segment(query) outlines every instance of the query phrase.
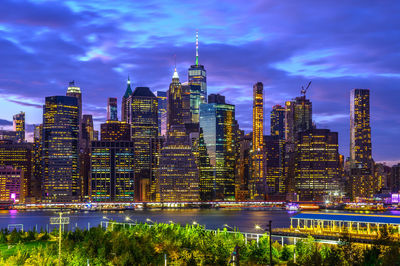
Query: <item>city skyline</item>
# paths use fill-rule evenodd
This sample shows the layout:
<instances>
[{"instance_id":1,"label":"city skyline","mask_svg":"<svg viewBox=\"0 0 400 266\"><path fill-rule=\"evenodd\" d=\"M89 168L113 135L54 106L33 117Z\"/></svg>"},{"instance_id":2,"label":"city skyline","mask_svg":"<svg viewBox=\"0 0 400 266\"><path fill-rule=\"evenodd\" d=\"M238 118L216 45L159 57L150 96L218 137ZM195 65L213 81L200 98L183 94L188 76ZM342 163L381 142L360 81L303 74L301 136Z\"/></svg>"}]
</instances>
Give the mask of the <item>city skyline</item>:
<instances>
[{"instance_id":1,"label":"city skyline","mask_svg":"<svg viewBox=\"0 0 400 266\"><path fill-rule=\"evenodd\" d=\"M356 10L357 4L335 5L331 2L315 3L321 12L315 13L301 4L281 5L270 2L244 5L244 2L222 3L213 13L205 6L197 7L179 4L179 12L159 3L158 13L151 8L151 4L144 6L107 5L83 4L71 2L67 4L36 2L23 4L5 1L1 5L7 10L17 9L21 12L3 17L0 23L2 56L7 64L0 66L1 73L0 85L3 111L0 117L2 126L12 128L12 116L21 111L25 112L27 135L33 132L32 124L40 124L42 120L42 107L46 96L64 95L69 81L74 80L82 90L83 114L93 114L96 128L106 121L107 97L117 97L119 104L126 87L127 74L131 76L132 88L143 86L150 87L151 91L166 91L173 71L175 53L179 76L186 82L187 68L195 63L195 31L199 29L199 61L207 70L207 93L220 93L225 96L227 103L236 105L236 115L240 128L251 131L252 83L263 81L265 90L264 135L269 133L269 112L275 104L284 105L285 101L300 96L301 86L313 81L307 95L313 103L314 119L319 127L339 132L340 153L349 156L349 135L350 91L354 88L371 89L371 121L373 157L376 161L399 161L397 151L400 145L396 138L400 125L400 121L395 115L399 110L396 104L395 88L400 84L396 66L395 41L395 16L400 6L391 5L390 9L382 5L372 3L363 5L361 10ZM144 17L129 15L142 8L144 15L153 15L153 22L146 27ZM329 30L314 28L312 23L320 19ZM271 28L264 28L262 24L274 19ZM109 8L108 17L96 11ZM193 14L193 23L188 23L184 18ZM33 38L21 38L29 30ZM137 31L130 29L131 23L137 23ZM208 14L212 21L207 23L204 14ZM226 19L224 8L232 15ZM112 23L123 20L121 27ZM245 18L250 14L254 15L248 22ZM380 15L370 17L369 13ZM334 8L337 12L332 12L329 8ZM160 27L161 22L165 22L165 26ZM263 11L258 14L256 8ZM289 16L294 11L295 17Z\"/></svg>"}]
</instances>

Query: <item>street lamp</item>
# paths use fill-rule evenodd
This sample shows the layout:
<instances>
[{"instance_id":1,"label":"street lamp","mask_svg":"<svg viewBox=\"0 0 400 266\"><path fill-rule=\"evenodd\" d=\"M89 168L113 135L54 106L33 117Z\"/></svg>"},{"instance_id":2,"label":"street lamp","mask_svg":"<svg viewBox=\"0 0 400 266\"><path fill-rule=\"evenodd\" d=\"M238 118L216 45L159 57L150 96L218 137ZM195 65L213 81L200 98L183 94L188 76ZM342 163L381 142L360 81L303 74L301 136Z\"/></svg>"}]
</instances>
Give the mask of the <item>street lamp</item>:
<instances>
[{"instance_id":1,"label":"street lamp","mask_svg":"<svg viewBox=\"0 0 400 266\"><path fill-rule=\"evenodd\" d=\"M266 231L268 230L269 234L269 243L270 255L269 253L270 260L270 264L271 266L273 265L272 256L272 237L271 239L272 231L272 222L270 219L268 225L267 223L267 228L263 230ZM255 225L255 229L258 230L262 230L262 229L259 225Z\"/></svg>"},{"instance_id":2,"label":"street lamp","mask_svg":"<svg viewBox=\"0 0 400 266\"><path fill-rule=\"evenodd\" d=\"M102 219L109 220L111 220L105 216L103 216Z\"/></svg>"},{"instance_id":3,"label":"street lamp","mask_svg":"<svg viewBox=\"0 0 400 266\"><path fill-rule=\"evenodd\" d=\"M125 219L125 221L131 221L131 218L128 216L126 216Z\"/></svg>"},{"instance_id":4,"label":"street lamp","mask_svg":"<svg viewBox=\"0 0 400 266\"><path fill-rule=\"evenodd\" d=\"M195 221L193 221L192 223L193 225L197 225L199 224Z\"/></svg>"},{"instance_id":5,"label":"street lamp","mask_svg":"<svg viewBox=\"0 0 400 266\"><path fill-rule=\"evenodd\" d=\"M170 224L174 224L174 223L171 219L169 222Z\"/></svg>"},{"instance_id":6,"label":"street lamp","mask_svg":"<svg viewBox=\"0 0 400 266\"><path fill-rule=\"evenodd\" d=\"M227 224L225 224L222 226L230 229L233 231L234 231L234 228L233 228Z\"/></svg>"},{"instance_id":7,"label":"street lamp","mask_svg":"<svg viewBox=\"0 0 400 266\"><path fill-rule=\"evenodd\" d=\"M154 224L154 220L153 222L150 218L146 218L146 222L150 222L150 223Z\"/></svg>"}]
</instances>

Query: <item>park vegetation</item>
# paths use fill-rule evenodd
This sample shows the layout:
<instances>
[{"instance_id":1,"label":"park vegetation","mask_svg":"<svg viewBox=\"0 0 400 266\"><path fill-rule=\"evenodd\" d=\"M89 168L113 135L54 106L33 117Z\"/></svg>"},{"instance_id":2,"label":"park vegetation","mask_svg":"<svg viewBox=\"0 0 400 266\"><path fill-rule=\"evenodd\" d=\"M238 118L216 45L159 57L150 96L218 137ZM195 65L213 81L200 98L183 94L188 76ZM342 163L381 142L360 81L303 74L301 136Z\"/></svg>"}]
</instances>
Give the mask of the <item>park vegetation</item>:
<instances>
[{"instance_id":1,"label":"park vegetation","mask_svg":"<svg viewBox=\"0 0 400 266\"><path fill-rule=\"evenodd\" d=\"M243 235L230 232L226 229L214 231L209 231L198 225L158 224L151 225L139 224L131 227L114 224L106 229L100 227L96 227L86 230L64 231L62 235L61 265L164 265L166 259L168 265L229 265L232 260L232 252L237 248L240 265L269 265L269 240L266 234L257 241L246 241ZM389 234L383 233L381 238L371 245L362 245L353 243L344 236L342 242L338 245L330 245L317 243L311 236L298 242L294 245L282 245L276 241L272 245L273 265L400 265L400 243L392 240ZM55 229L52 233L31 231L27 232L0 230L0 265L58 265L58 231Z\"/></svg>"}]
</instances>

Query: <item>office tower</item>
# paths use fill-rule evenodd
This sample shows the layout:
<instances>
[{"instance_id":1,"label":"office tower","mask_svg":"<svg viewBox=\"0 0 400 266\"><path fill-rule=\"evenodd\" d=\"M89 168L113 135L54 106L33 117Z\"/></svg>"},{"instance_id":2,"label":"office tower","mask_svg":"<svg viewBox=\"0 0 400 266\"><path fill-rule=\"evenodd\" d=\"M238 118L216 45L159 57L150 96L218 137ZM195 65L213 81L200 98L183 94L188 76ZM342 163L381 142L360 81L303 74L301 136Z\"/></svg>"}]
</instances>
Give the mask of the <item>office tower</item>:
<instances>
[{"instance_id":1,"label":"office tower","mask_svg":"<svg viewBox=\"0 0 400 266\"><path fill-rule=\"evenodd\" d=\"M131 110L130 97L132 94L131 83L129 77L128 78L127 83L127 87L124 94L122 98L121 107L121 121L124 121L130 123L131 119Z\"/></svg>"},{"instance_id":2,"label":"office tower","mask_svg":"<svg viewBox=\"0 0 400 266\"><path fill-rule=\"evenodd\" d=\"M5 202L9 202L16 203L24 201L23 189L24 171L20 169L9 166L0 166L0 201Z\"/></svg>"},{"instance_id":3,"label":"office tower","mask_svg":"<svg viewBox=\"0 0 400 266\"><path fill-rule=\"evenodd\" d=\"M90 178L90 173L91 143L94 139L94 134L93 119L92 115L85 114L82 117L81 127L82 131L82 135L81 139L82 143L81 145L80 160L80 165L81 187L81 194L82 200L88 200L90 195L90 186L89 182Z\"/></svg>"},{"instance_id":4,"label":"office tower","mask_svg":"<svg viewBox=\"0 0 400 266\"><path fill-rule=\"evenodd\" d=\"M272 109L270 117L270 122L271 136L279 136L280 140L285 138L285 108L280 105L274 105Z\"/></svg>"},{"instance_id":5,"label":"office tower","mask_svg":"<svg viewBox=\"0 0 400 266\"><path fill-rule=\"evenodd\" d=\"M4 140L8 140L14 142L18 142L18 135L16 131L4 130L0 130L0 141Z\"/></svg>"},{"instance_id":6,"label":"office tower","mask_svg":"<svg viewBox=\"0 0 400 266\"><path fill-rule=\"evenodd\" d=\"M150 183L154 181L155 175L152 168L152 161L157 152L157 151L152 150L152 141L158 137L158 101L156 96L152 93L148 87L136 87L130 98L131 98L131 121L132 133L131 138L134 142L135 152L135 164L134 162L136 191L135 198L140 201L147 197L150 192ZM148 187L144 186L144 183L149 184ZM145 187L145 191L140 190Z\"/></svg>"},{"instance_id":7,"label":"office tower","mask_svg":"<svg viewBox=\"0 0 400 266\"><path fill-rule=\"evenodd\" d=\"M206 71L204 67L204 66L199 64L198 47L198 34L196 31L196 54L195 65L191 65L189 69L188 70L188 80L189 84L196 84L200 85L200 99L201 103L206 103L207 101L207 90L206 75Z\"/></svg>"},{"instance_id":8,"label":"office tower","mask_svg":"<svg viewBox=\"0 0 400 266\"><path fill-rule=\"evenodd\" d=\"M253 87L253 140L252 144L253 152L252 156L253 158L253 175L252 175L250 195L251 199L255 199L262 200L266 199L266 182L264 174L264 163L263 136L263 130L264 126L263 111L264 113L263 102L264 99L263 94L263 85L261 82L257 82Z\"/></svg>"},{"instance_id":9,"label":"office tower","mask_svg":"<svg viewBox=\"0 0 400 266\"><path fill-rule=\"evenodd\" d=\"M252 132L240 137L239 144L240 146L239 151L239 159L237 163L239 174L238 173L239 178L238 183L240 189L236 189L236 201L243 201L249 199L249 193L250 183L252 171L252 159L251 155L252 143Z\"/></svg>"},{"instance_id":10,"label":"office tower","mask_svg":"<svg viewBox=\"0 0 400 266\"><path fill-rule=\"evenodd\" d=\"M161 150L156 185L157 189L156 198L157 201L198 201L200 196L199 191L199 172L195 157L192 150L192 144L186 132L186 128L183 122L183 114L182 89L177 71L175 69L170 86L169 85L167 111L168 109L167 130L167 139L165 144Z\"/></svg>"},{"instance_id":11,"label":"office tower","mask_svg":"<svg viewBox=\"0 0 400 266\"><path fill-rule=\"evenodd\" d=\"M159 135L162 136L166 136L167 128L167 92L161 91L157 91L156 94L158 102L158 121Z\"/></svg>"},{"instance_id":12,"label":"office tower","mask_svg":"<svg viewBox=\"0 0 400 266\"><path fill-rule=\"evenodd\" d=\"M98 130L94 130L93 133L93 140L99 140L99 131Z\"/></svg>"},{"instance_id":13,"label":"office tower","mask_svg":"<svg viewBox=\"0 0 400 266\"><path fill-rule=\"evenodd\" d=\"M296 141L297 135L300 132L308 130L312 128L312 104L310 100L306 98L305 94L304 96L297 97L293 100L286 102L285 109L285 140L288 142L293 143Z\"/></svg>"},{"instance_id":14,"label":"office tower","mask_svg":"<svg viewBox=\"0 0 400 266\"><path fill-rule=\"evenodd\" d=\"M354 89L351 91L350 104L350 147L351 169L350 178L352 190L351 196L354 199L358 197L372 197L374 193L373 181L371 141L370 114L370 94L368 89Z\"/></svg>"},{"instance_id":15,"label":"office tower","mask_svg":"<svg viewBox=\"0 0 400 266\"><path fill-rule=\"evenodd\" d=\"M389 189L391 174L392 168L384 164L380 163L376 163L374 167L374 183L373 185L375 189L375 191L380 192L388 191Z\"/></svg>"},{"instance_id":16,"label":"office tower","mask_svg":"<svg viewBox=\"0 0 400 266\"><path fill-rule=\"evenodd\" d=\"M105 122L107 123L103 123L100 125L101 129L101 140L104 141L130 141L131 139L131 125L126 122L122 121L115 121L109 120Z\"/></svg>"},{"instance_id":17,"label":"office tower","mask_svg":"<svg viewBox=\"0 0 400 266\"><path fill-rule=\"evenodd\" d=\"M41 185L43 170L43 159L42 155L43 147L43 140L42 136L43 130L43 125L41 124L34 127L33 146L33 160L32 171L31 192L31 196L38 201L41 199Z\"/></svg>"},{"instance_id":18,"label":"office tower","mask_svg":"<svg viewBox=\"0 0 400 266\"><path fill-rule=\"evenodd\" d=\"M175 68L174 75L173 73L172 81L169 87L167 99L167 134L170 130L170 126L173 125L182 125L184 124L183 119L183 111L182 113L183 105L183 97L182 88L181 84L179 80L179 76Z\"/></svg>"},{"instance_id":19,"label":"office tower","mask_svg":"<svg viewBox=\"0 0 400 266\"><path fill-rule=\"evenodd\" d=\"M278 135L267 136L269 135L265 136L264 137L265 165L265 173L267 194L270 196L285 193L285 187L284 164L284 140Z\"/></svg>"},{"instance_id":20,"label":"office tower","mask_svg":"<svg viewBox=\"0 0 400 266\"><path fill-rule=\"evenodd\" d=\"M78 108L78 125L79 129L78 133L79 143L78 145L81 145L81 132L82 132L81 128L82 110L82 96L80 87L78 87L76 86L74 81L70 82L69 83L69 87L68 85L66 96L73 97L77 98Z\"/></svg>"},{"instance_id":21,"label":"office tower","mask_svg":"<svg viewBox=\"0 0 400 266\"><path fill-rule=\"evenodd\" d=\"M187 84L189 83L184 83L181 85L182 93L182 119L184 124L187 124L192 123L191 110L191 90L189 85Z\"/></svg>"},{"instance_id":22,"label":"office tower","mask_svg":"<svg viewBox=\"0 0 400 266\"><path fill-rule=\"evenodd\" d=\"M338 149L338 133L325 129L311 129L299 133L296 154L297 160L295 172L295 188L299 201L323 201L325 196L331 194L338 193L340 189L339 185L340 177L339 169L340 165Z\"/></svg>"},{"instance_id":23,"label":"office tower","mask_svg":"<svg viewBox=\"0 0 400 266\"><path fill-rule=\"evenodd\" d=\"M112 97L108 98L107 107L107 121L118 121L117 106L117 98L110 98Z\"/></svg>"},{"instance_id":24,"label":"office tower","mask_svg":"<svg viewBox=\"0 0 400 266\"><path fill-rule=\"evenodd\" d=\"M134 143L131 141L100 141L91 141L91 188L90 192L92 201L96 202L113 201L133 201L134 199L134 157Z\"/></svg>"},{"instance_id":25,"label":"office tower","mask_svg":"<svg viewBox=\"0 0 400 266\"><path fill-rule=\"evenodd\" d=\"M23 112L21 112L13 116L13 128L17 135L17 141L20 142L25 142L25 113Z\"/></svg>"},{"instance_id":26,"label":"office tower","mask_svg":"<svg viewBox=\"0 0 400 266\"><path fill-rule=\"evenodd\" d=\"M399 193L400 191L400 163L397 164L392 166L391 171L390 179L390 183L389 187L391 192L395 193Z\"/></svg>"},{"instance_id":27,"label":"office tower","mask_svg":"<svg viewBox=\"0 0 400 266\"><path fill-rule=\"evenodd\" d=\"M77 97L61 96L46 97L45 102L43 116L43 171L42 190L43 200L50 202L67 202L80 200L81 188L79 165L78 159L79 157L79 107Z\"/></svg>"},{"instance_id":28,"label":"office tower","mask_svg":"<svg viewBox=\"0 0 400 266\"><path fill-rule=\"evenodd\" d=\"M236 135L234 131L235 125L235 106L225 102L225 96L212 94L208 98L208 103L204 103L200 105L200 126L203 130L204 140L210 160L210 163L213 168L214 174L213 179L209 181L212 183L206 187L213 187L209 194L213 194L214 200L234 200L235 196L235 168L236 164L235 159L236 151L235 147L236 139Z\"/></svg>"},{"instance_id":29,"label":"office tower","mask_svg":"<svg viewBox=\"0 0 400 266\"><path fill-rule=\"evenodd\" d=\"M13 142L9 140L4 140L0 142L0 166L10 166L14 168L21 169L23 172L23 176L24 178L21 186L23 198L24 199L29 196L30 192L31 185L32 171L32 152L33 148L31 143L19 143Z\"/></svg>"}]
</instances>

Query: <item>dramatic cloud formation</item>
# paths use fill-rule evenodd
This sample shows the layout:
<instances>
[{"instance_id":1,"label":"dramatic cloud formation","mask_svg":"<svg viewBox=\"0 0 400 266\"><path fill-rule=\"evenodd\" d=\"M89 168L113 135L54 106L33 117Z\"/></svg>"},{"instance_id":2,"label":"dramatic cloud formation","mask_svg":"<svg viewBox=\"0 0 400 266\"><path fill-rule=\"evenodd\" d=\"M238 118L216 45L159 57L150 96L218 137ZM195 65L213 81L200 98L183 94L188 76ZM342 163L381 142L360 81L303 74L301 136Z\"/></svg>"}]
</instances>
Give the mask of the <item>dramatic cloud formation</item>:
<instances>
[{"instance_id":1,"label":"dramatic cloud formation","mask_svg":"<svg viewBox=\"0 0 400 266\"><path fill-rule=\"evenodd\" d=\"M298 96L302 85L313 80L307 96L313 101L314 119L318 127L339 131L341 153L348 157L349 137L349 97L351 88L369 88L371 92L371 117L374 160L380 161L399 161L400 104L398 105L400 81L399 65L400 57L400 3L393 1L214 1L19 1L3 0L0 4L0 89L2 110L0 118L9 121L13 114L21 110L26 112L27 124L41 124L41 107L45 96L65 94L68 82L73 79L82 88L84 112L93 114L97 124L104 120L107 97L123 97L127 75L131 77L134 86L148 86L154 91L167 89L171 78L176 53L177 66L182 82L187 80L187 69L194 61L194 44L195 30L199 29L200 41L200 62L207 68L209 93L223 93L228 101L236 105L237 119L241 127L247 131L251 131L252 84L261 80L265 86L267 119L272 106ZM269 129L269 119L266 120L266 134Z\"/></svg>"}]
</instances>

